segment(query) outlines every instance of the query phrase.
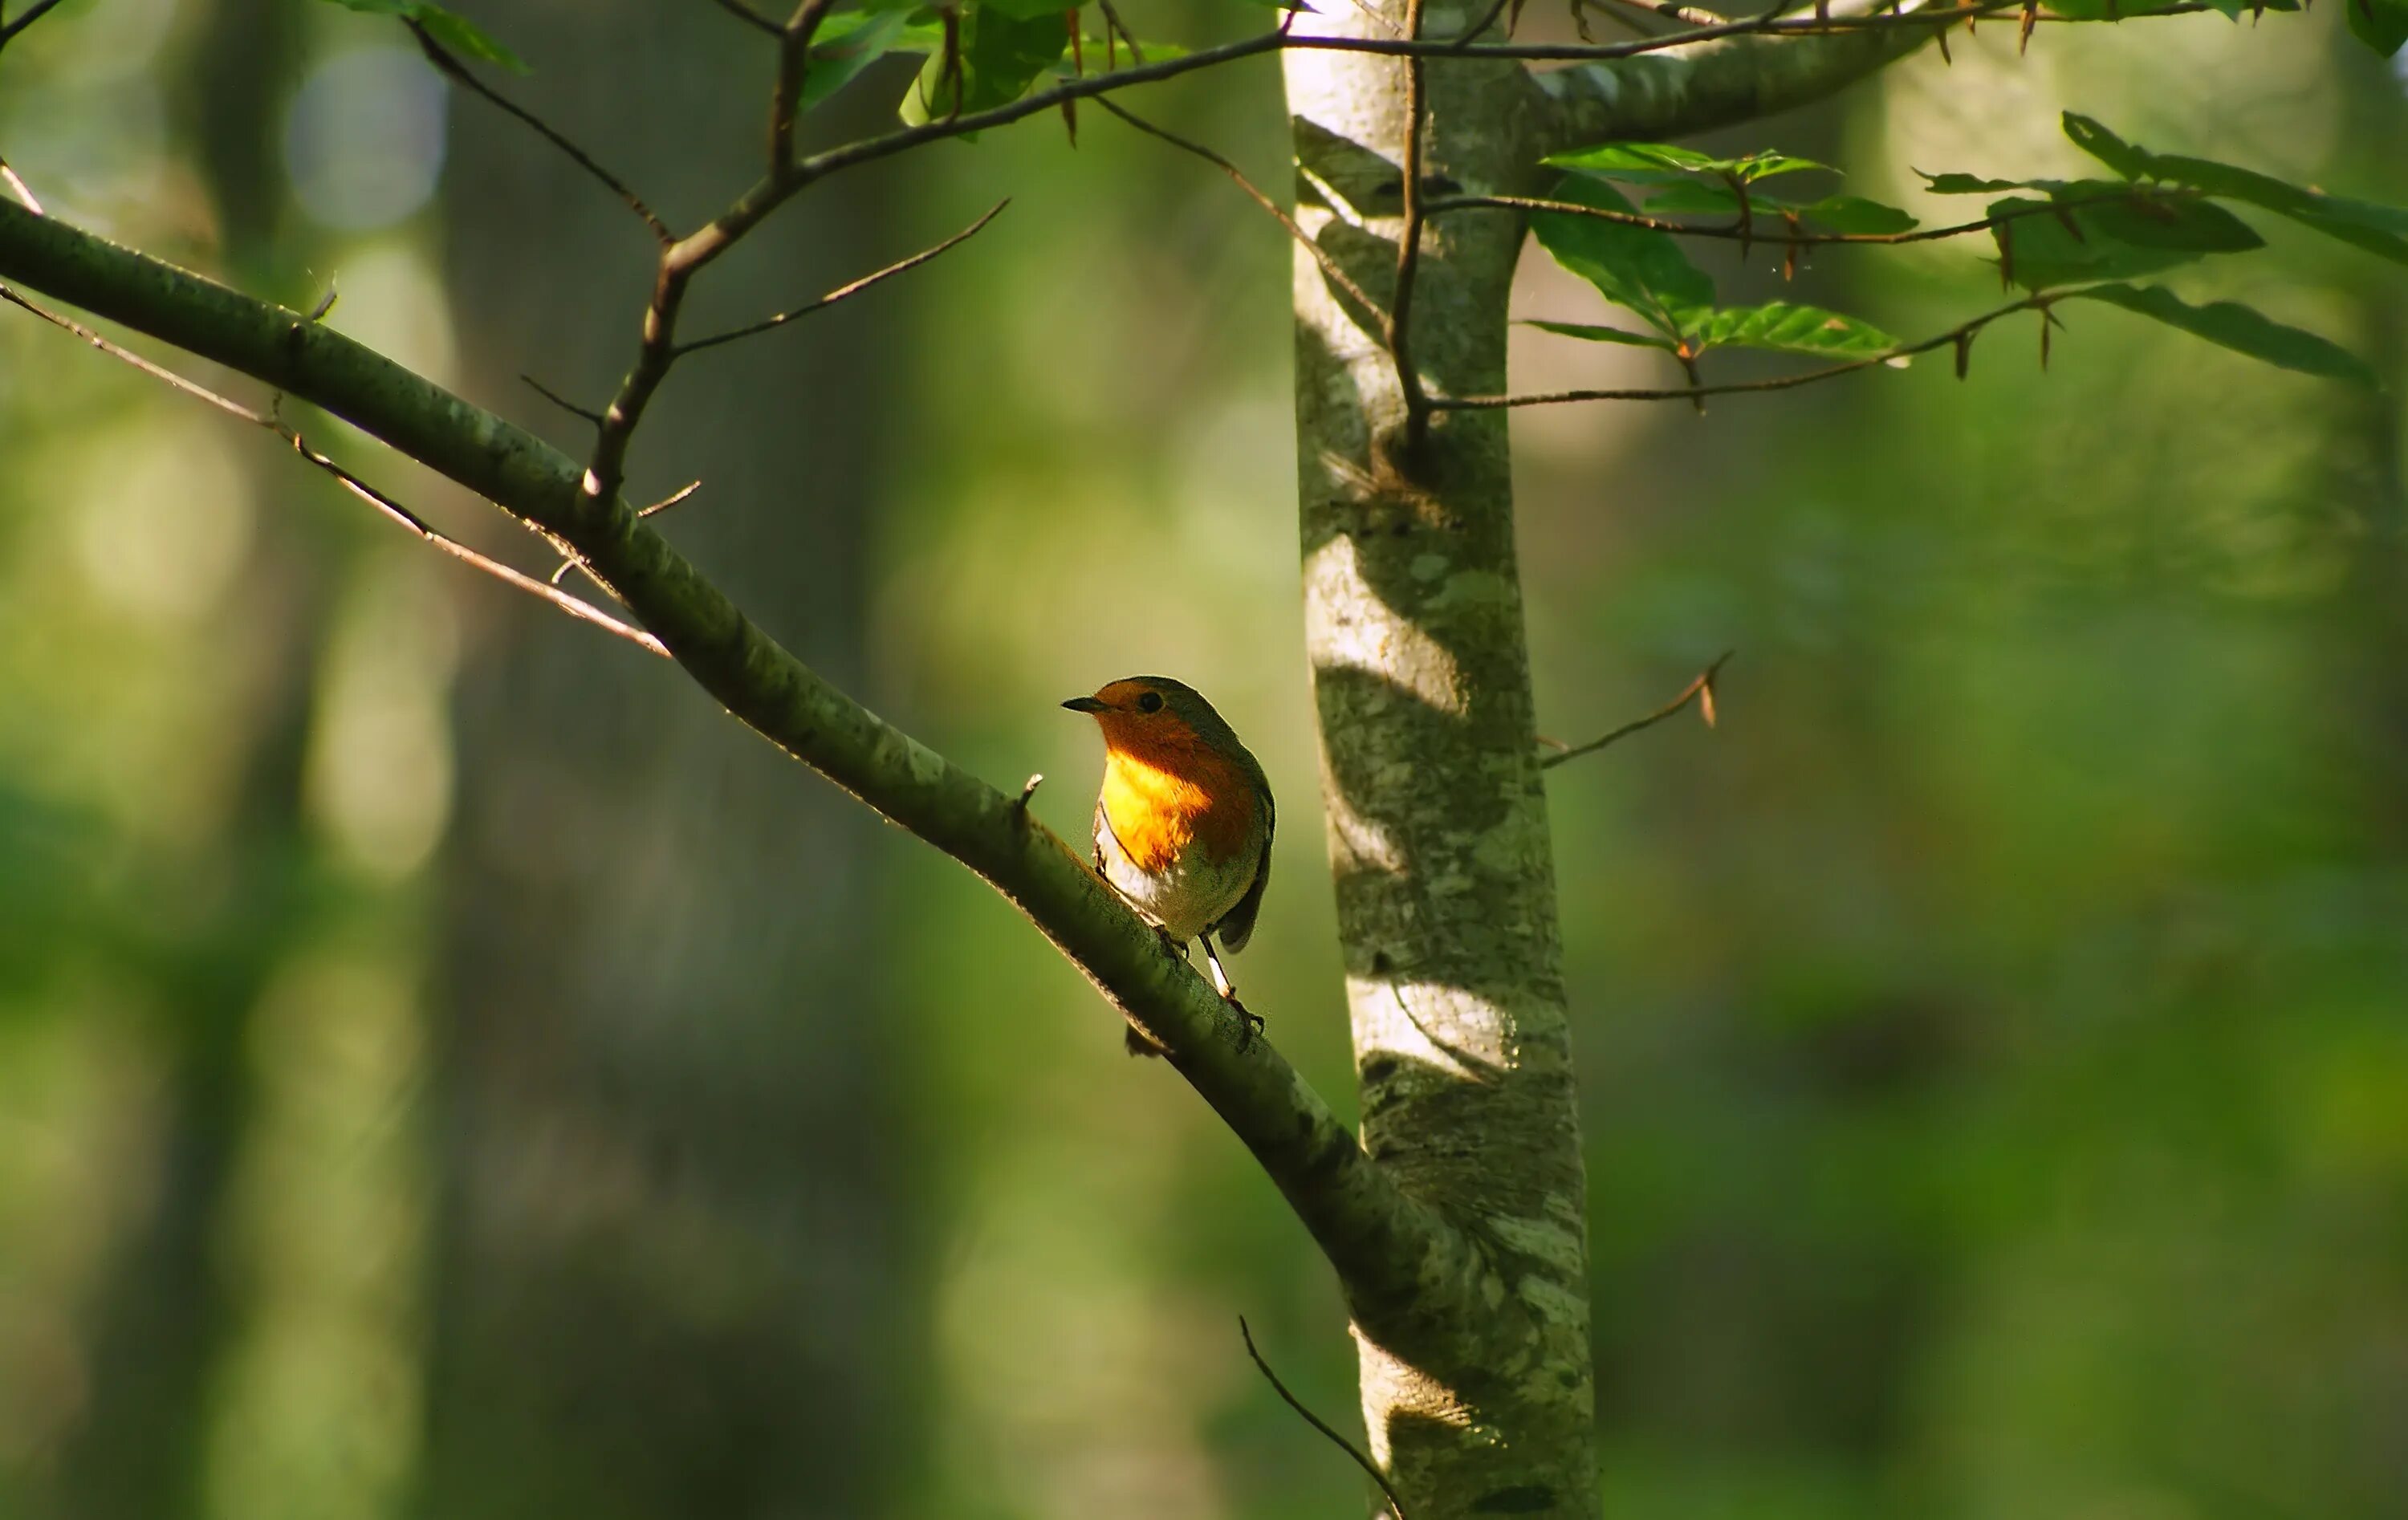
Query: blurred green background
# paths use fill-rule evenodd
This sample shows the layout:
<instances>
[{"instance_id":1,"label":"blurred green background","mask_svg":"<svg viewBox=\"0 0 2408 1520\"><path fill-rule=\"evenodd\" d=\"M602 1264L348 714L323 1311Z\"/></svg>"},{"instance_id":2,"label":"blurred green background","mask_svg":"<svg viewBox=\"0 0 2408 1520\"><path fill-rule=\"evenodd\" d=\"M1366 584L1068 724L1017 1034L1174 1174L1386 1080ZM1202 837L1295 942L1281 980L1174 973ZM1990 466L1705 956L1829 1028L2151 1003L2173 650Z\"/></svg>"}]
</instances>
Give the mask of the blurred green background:
<instances>
[{"instance_id":1,"label":"blurred green background","mask_svg":"<svg viewBox=\"0 0 2408 1520\"><path fill-rule=\"evenodd\" d=\"M672 670L422 550L275 446L13 311L0 338L0 1516L1326 1517L1367 1512L1360 1476L1282 1406L1244 1359L1237 1315L1309 1402L1353 1427L1352 1355L1330 1276L1240 1148L999 898L744 733ZM2342 338L2398 382L2380 399L2272 370L2102 308L2073 314L2043 375L2028 326L1986 334L1961 385L1937 359L1779 397L1518 413L1522 530L1543 724L1576 739L1652 708L1727 646L1720 731L1682 722L1551 775L1588 1141L1607 1513L1655 1520L2353 1520L2408 1513L2408 272L2272 225L2272 247L2178 279ZM794 304L950 232L1006 194L1012 208L973 244L838 311L681 367L636 448L635 494L705 482L666 529L806 660L997 784L1046 772L1037 810L1082 837L1097 743L1056 701L1133 669L1175 672L1208 692L1267 761L1288 821L1265 925L1239 969L1273 1038L1342 1109L1352 1101L1297 594L1284 241L1216 172L1090 110L859 170L816 188L705 286L696 332ZM295 0L72 0L0 57L0 148L56 212L297 307L339 289L331 322L576 450L584 431L518 380L598 402L630 356L652 250L625 211L480 101L447 94L393 26ZM1928 212L1911 169L2079 173L2055 117L2072 105L2138 141L2408 202L2408 114L2399 79L2315 14L2042 29L2018 61L2011 26L1986 27L1822 108L1726 137L1849 165L1853 188ZM760 39L693 0L486 0L471 13L536 65L510 87L691 225L752 178L769 64ZM1913 336L1995 303L1996 273L1956 244L1818 257L1797 291ZM1129 99L1283 184L1277 66L1261 60ZM541 570L541 547L443 484L304 413L312 436L456 532ZM1521 332L1516 384L1674 383L1643 354ZM876 129L909 72L896 65L814 115L821 140ZM1522 313L1598 321L1588 294L1532 251ZM1254 22L1204 7L1138 12L1144 31L1197 41ZM1700 251L1729 292L1779 294L1775 256Z\"/></svg>"}]
</instances>

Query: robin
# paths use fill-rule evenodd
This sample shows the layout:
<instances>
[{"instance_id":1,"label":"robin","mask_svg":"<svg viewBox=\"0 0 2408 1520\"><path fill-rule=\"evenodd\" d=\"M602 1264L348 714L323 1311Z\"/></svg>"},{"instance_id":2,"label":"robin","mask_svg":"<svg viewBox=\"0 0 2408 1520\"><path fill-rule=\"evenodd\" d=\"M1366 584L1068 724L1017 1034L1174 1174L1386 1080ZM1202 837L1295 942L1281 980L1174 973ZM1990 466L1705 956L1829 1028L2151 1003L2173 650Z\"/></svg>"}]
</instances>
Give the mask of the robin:
<instances>
[{"instance_id":1,"label":"robin","mask_svg":"<svg viewBox=\"0 0 2408 1520\"><path fill-rule=\"evenodd\" d=\"M1106 745L1106 764L1093 825L1097 872L1184 958L1187 940L1201 939L1216 989L1245 1020L1248 1038L1262 1023L1239 1001L1214 946L1237 953L1250 940L1267 882L1274 823L1273 800L1264 769L1203 696L1177 680L1144 676L1123 679L1061 706L1096 717ZM1159 1054L1156 1048L1131 1028L1127 1039L1131 1054Z\"/></svg>"}]
</instances>

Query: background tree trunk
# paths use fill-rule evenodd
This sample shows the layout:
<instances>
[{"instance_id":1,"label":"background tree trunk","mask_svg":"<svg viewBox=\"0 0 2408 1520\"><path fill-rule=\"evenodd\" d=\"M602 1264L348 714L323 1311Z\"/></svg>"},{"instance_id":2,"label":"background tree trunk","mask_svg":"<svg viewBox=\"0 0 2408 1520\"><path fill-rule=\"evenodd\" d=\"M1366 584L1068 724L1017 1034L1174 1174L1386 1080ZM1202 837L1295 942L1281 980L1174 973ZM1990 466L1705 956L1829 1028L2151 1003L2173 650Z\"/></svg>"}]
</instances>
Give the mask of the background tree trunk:
<instances>
[{"instance_id":1,"label":"background tree trunk","mask_svg":"<svg viewBox=\"0 0 2408 1520\"><path fill-rule=\"evenodd\" d=\"M1491 1513L1590 1517L1597 1512L1584 1172L1571 1074L1551 846L1539 769L1515 547L1507 428L1502 411L1439 413L1421 446L1404 442L1405 404L1390 356L1300 249L1295 263L1299 477L1309 644L1322 742L1325 797L1368 1154L1468 1236L1510 1295L1507 1302L1468 1305L1442 1292L1410 1301L1351 1299L1371 1448L1417 1517ZM1302 224L1377 301L1393 290L1409 110L1403 61L1301 50L1285 57ZM1515 216L1450 218L1428 232L1415 288L1412 352L1431 391L1458 395L1504 390L1507 301L1523 228ZM1428 66L1426 179L1498 190L1522 185L1534 161L1523 136L1531 87L1516 64L1444 62ZM1401 5L1301 16L1300 26L1376 35L1402 31Z\"/></svg>"},{"instance_id":2,"label":"background tree trunk","mask_svg":"<svg viewBox=\"0 0 2408 1520\"><path fill-rule=\"evenodd\" d=\"M890 1441L914 1427L896 1408L914 1365L893 1090L882 1082L874 972L854 951L869 930L872 823L832 789L797 786L788 763L689 695L674 668L622 655L542 607L475 591L506 618L463 683L459 712L461 820L450 882L447 1185L425 1491L430 1514L857 1515L880 1513L897 1467ZM849 685L861 672L864 528L879 497L880 349L863 340L862 308L700 358L673 380L636 452L629 490L652 500L699 476L703 490L662 522L797 649ZM476 392L582 454L591 434L522 386L521 371L597 407L630 359L653 246L624 207L483 102L454 96L453 254L466 363ZM688 227L709 213L764 131L767 62L752 36L704 8L620 3L481 16L545 65L511 88ZM888 224L867 179L829 185L713 286L702 326L766 315L876 265ZM875 131L881 103L856 96L819 131Z\"/></svg>"}]
</instances>

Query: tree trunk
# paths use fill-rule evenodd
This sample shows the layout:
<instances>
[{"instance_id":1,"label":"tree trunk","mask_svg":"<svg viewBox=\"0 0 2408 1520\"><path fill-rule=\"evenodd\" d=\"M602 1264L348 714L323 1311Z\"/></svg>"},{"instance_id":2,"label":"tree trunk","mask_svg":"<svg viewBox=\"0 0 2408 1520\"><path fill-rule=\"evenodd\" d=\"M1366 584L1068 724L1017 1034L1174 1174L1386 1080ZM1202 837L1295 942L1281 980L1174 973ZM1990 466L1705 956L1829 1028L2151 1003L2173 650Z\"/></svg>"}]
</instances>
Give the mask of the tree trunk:
<instances>
[{"instance_id":1,"label":"tree trunk","mask_svg":"<svg viewBox=\"0 0 2408 1520\"><path fill-rule=\"evenodd\" d=\"M1309 643L1322 738L1324 787L1368 1154L1469 1240L1505 1295L1493 1304L1441 1292L1374 1300L1349 1285L1370 1447L1416 1520L1483 1513L1590 1517L1597 1513L1584 1179L1544 793L1541 784L1514 538L1507 428L1502 411L1440 412L1419 442L1407 444L1404 396L1386 348L1301 249L1296 262L1300 496ZM1378 301L1394 288L1408 116L1407 65L1396 59L1299 50L1285 55L1302 225ZM1434 394L1503 391L1507 302L1522 229L1519 218L1484 214L1446 219L1426 233L1414 289L1411 353ZM1440 61L1428 65L1426 181L1512 190L1529 178L1526 76L1512 63ZM1401 6L1302 15L1301 27L1398 36Z\"/></svg>"}]
</instances>

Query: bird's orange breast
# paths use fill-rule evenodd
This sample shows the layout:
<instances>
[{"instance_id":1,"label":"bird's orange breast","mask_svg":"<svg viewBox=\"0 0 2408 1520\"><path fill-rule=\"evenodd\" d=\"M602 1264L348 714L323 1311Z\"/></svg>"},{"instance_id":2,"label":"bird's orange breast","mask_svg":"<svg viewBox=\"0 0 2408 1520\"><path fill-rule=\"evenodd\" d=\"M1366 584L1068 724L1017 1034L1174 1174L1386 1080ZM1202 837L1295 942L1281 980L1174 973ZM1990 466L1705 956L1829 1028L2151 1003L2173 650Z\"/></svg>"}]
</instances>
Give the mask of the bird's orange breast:
<instances>
[{"instance_id":1,"label":"bird's orange breast","mask_svg":"<svg viewBox=\"0 0 2408 1520\"><path fill-rule=\"evenodd\" d=\"M1191 848L1200 847L1211 860L1225 863L1256 843L1260 808L1252 782L1237 765L1201 745L1110 746L1099 805L1132 865L1148 872L1166 869Z\"/></svg>"}]
</instances>

